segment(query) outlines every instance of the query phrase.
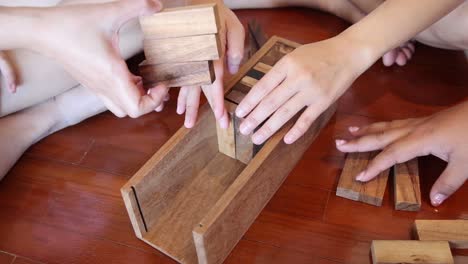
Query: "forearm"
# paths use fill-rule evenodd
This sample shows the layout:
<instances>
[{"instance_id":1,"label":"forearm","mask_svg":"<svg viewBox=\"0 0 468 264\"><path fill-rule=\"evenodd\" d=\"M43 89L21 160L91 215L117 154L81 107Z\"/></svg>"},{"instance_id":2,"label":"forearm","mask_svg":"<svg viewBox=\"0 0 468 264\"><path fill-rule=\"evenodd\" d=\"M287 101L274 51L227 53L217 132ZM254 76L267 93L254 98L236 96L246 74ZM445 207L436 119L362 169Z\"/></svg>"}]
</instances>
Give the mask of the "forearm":
<instances>
[{"instance_id":1,"label":"forearm","mask_svg":"<svg viewBox=\"0 0 468 264\"><path fill-rule=\"evenodd\" d=\"M462 0L447 0L443 1L437 0L418 1L396 0L388 0L360 21L349 28L340 35L346 42L353 46L361 56L361 60L368 65L364 65L363 70L365 70L383 55L387 51L400 45L418 34L443 17L464 1Z\"/></svg>"},{"instance_id":2,"label":"forearm","mask_svg":"<svg viewBox=\"0 0 468 264\"><path fill-rule=\"evenodd\" d=\"M5 7L0 7L0 25L2 25L2 29L0 31L0 50L6 50L20 48L25 48L32 43L32 36L40 34L37 21L40 20L40 11L36 8L27 8Z\"/></svg>"}]
</instances>

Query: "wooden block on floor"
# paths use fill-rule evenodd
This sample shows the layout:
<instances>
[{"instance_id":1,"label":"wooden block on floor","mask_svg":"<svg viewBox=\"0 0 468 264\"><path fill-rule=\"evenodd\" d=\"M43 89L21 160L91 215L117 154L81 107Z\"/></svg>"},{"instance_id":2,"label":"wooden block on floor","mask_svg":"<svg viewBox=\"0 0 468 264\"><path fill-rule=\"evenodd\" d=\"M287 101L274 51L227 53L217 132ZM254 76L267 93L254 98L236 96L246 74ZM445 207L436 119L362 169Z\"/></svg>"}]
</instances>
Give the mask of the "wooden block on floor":
<instances>
[{"instance_id":1,"label":"wooden block on floor","mask_svg":"<svg viewBox=\"0 0 468 264\"><path fill-rule=\"evenodd\" d=\"M410 161L400 164L394 165L394 189L395 209L405 211L419 211L421 207L421 197L418 162L417 158Z\"/></svg>"},{"instance_id":2,"label":"wooden block on floor","mask_svg":"<svg viewBox=\"0 0 468 264\"><path fill-rule=\"evenodd\" d=\"M371 251L373 262L373 264L399 264L403 263L408 264L453 264L454 262L449 246L448 242L440 241L404 241L400 240L390 241L380 240L372 242Z\"/></svg>"},{"instance_id":3,"label":"wooden block on floor","mask_svg":"<svg viewBox=\"0 0 468 264\"><path fill-rule=\"evenodd\" d=\"M216 4L209 4L207 5L190 6L184 7L167 9L149 16L144 16L140 17L140 24L143 32L146 38L160 39L167 38L173 38L187 36L191 36L213 34L218 34L219 24L218 12Z\"/></svg>"},{"instance_id":4,"label":"wooden block on floor","mask_svg":"<svg viewBox=\"0 0 468 264\"><path fill-rule=\"evenodd\" d=\"M144 51L147 63L152 64L187 62L200 61L210 61L220 59L221 45L218 39L217 35L211 34L209 35L204 35L183 37L164 39L158 39L146 38L144 41Z\"/></svg>"},{"instance_id":5,"label":"wooden block on floor","mask_svg":"<svg viewBox=\"0 0 468 264\"><path fill-rule=\"evenodd\" d=\"M144 85L147 89L160 83L163 83L170 87L190 86L207 85L212 84L215 79L215 76L212 62L208 61L196 62L176 63L154 64L148 64L146 61L139 65L140 75L142 76Z\"/></svg>"},{"instance_id":6,"label":"wooden block on floor","mask_svg":"<svg viewBox=\"0 0 468 264\"><path fill-rule=\"evenodd\" d=\"M225 100L225 106L228 112L230 121L229 127L227 129L223 129L220 127L218 122L216 122L218 142L219 153L220 152L236 160L236 144L235 140L234 119L234 113L237 105Z\"/></svg>"},{"instance_id":7,"label":"wooden block on floor","mask_svg":"<svg viewBox=\"0 0 468 264\"><path fill-rule=\"evenodd\" d=\"M415 222L414 229L417 239L424 241L448 241L452 248L463 249L468 249L468 220L416 220Z\"/></svg>"},{"instance_id":8,"label":"wooden block on floor","mask_svg":"<svg viewBox=\"0 0 468 264\"><path fill-rule=\"evenodd\" d=\"M341 174L336 193L336 195L345 198L356 201L360 201L369 204L377 206L381 206L388 179L389 169L383 172L370 182L362 183L355 180L355 177L366 168L370 160L376 156L378 152L365 152L361 153L349 153L346 158L345 164Z\"/></svg>"}]
</instances>

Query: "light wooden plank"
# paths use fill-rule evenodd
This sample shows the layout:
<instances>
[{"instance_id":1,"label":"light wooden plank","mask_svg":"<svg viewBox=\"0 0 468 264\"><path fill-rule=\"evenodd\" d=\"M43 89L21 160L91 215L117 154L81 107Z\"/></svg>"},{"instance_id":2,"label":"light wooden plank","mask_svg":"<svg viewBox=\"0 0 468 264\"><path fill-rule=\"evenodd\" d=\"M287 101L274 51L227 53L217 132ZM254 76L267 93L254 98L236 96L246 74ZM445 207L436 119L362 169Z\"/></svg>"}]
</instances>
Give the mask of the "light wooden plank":
<instances>
[{"instance_id":1,"label":"light wooden plank","mask_svg":"<svg viewBox=\"0 0 468 264\"><path fill-rule=\"evenodd\" d=\"M387 241L381 240L379 241L373 241L371 250L373 262L373 264L399 264L403 263L408 264L453 264L454 262L448 243L443 241Z\"/></svg>"},{"instance_id":2,"label":"light wooden plank","mask_svg":"<svg viewBox=\"0 0 468 264\"><path fill-rule=\"evenodd\" d=\"M213 35L204 35L175 38L165 39L153 39L149 38L144 40L144 51L147 63L151 64L174 63L181 62L208 61L216 60L220 58L221 50L220 44L216 35L212 34Z\"/></svg>"},{"instance_id":3,"label":"light wooden plank","mask_svg":"<svg viewBox=\"0 0 468 264\"><path fill-rule=\"evenodd\" d=\"M178 37L189 36L213 34L218 34L220 22L216 4L209 4L207 5L189 6L185 7L166 9L161 12L148 16L144 16L140 17L140 24L143 32L146 38L160 39L167 38L174 38Z\"/></svg>"},{"instance_id":4,"label":"light wooden plank","mask_svg":"<svg viewBox=\"0 0 468 264\"><path fill-rule=\"evenodd\" d=\"M249 76L244 76L241 81L241 84L245 85L251 88L259 81Z\"/></svg>"},{"instance_id":5,"label":"light wooden plank","mask_svg":"<svg viewBox=\"0 0 468 264\"><path fill-rule=\"evenodd\" d=\"M377 154L377 152L365 152L361 153L349 153L346 158L345 164L341 174L336 193L336 195L345 198L356 201L360 201L369 204L377 206L381 206L388 179L389 170L384 171L373 180L366 183L359 182L355 180L355 177L366 168L370 160L374 158Z\"/></svg>"},{"instance_id":6,"label":"light wooden plank","mask_svg":"<svg viewBox=\"0 0 468 264\"><path fill-rule=\"evenodd\" d=\"M269 72L273 67L264 63L260 62L256 64L254 68L255 70L265 73L265 74Z\"/></svg>"},{"instance_id":7,"label":"light wooden plank","mask_svg":"<svg viewBox=\"0 0 468 264\"><path fill-rule=\"evenodd\" d=\"M468 249L468 220L416 220L414 228L418 239L424 241L436 241L440 240L449 242L452 248L464 249Z\"/></svg>"},{"instance_id":8,"label":"light wooden plank","mask_svg":"<svg viewBox=\"0 0 468 264\"><path fill-rule=\"evenodd\" d=\"M217 130L218 144L218 148L220 152L232 158L236 159L236 147L235 142L234 119L234 113L237 106L229 101L225 101L224 103L229 115L230 123L228 129L223 129L220 127L218 122L216 122Z\"/></svg>"},{"instance_id":9,"label":"light wooden plank","mask_svg":"<svg viewBox=\"0 0 468 264\"><path fill-rule=\"evenodd\" d=\"M411 211L419 211L421 207L421 196L419 174L418 162L417 158L410 161L400 164L394 165L394 188L395 208L396 210Z\"/></svg>"},{"instance_id":10,"label":"light wooden plank","mask_svg":"<svg viewBox=\"0 0 468 264\"><path fill-rule=\"evenodd\" d=\"M199 62L173 63L157 64L148 64L146 61L139 65L140 75L142 76L144 85L147 89L158 84L164 84L169 87L192 86L207 85L212 84L215 79L215 76L212 62L205 61Z\"/></svg>"},{"instance_id":11,"label":"light wooden plank","mask_svg":"<svg viewBox=\"0 0 468 264\"><path fill-rule=\"evenodd\" d=\"M332 106L319 117L303 137L293 144L287 146L282 139L294 122L290 122L271 138L215 205L195 229L193 233L199 259L199 263L221 263L244 234L255 219L277 190L287 176L322 129L328 122L336 110L336 106Z\"/></svg>"}]
</instances>

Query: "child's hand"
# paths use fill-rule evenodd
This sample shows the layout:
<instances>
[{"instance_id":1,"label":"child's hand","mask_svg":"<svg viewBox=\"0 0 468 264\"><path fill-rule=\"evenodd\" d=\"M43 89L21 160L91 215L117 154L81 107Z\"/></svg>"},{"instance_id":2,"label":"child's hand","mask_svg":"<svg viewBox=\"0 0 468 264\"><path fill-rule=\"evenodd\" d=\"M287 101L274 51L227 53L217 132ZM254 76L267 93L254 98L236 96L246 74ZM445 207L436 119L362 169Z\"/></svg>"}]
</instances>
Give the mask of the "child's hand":
<instances>
[{"instance_id":1,"label":"child's hand","mask_svg":"<svg viewBox=\"0 0 468 264\"><path fill-rule=\"evenodd\" d=\"M242 25L234 13L224 5L223 1L215 1L218 5L221 22L221 27L219 35L221 40L221 45L223 49L221 58L214 62L214 67L216 78L215 82L211 85L202 87L204 93L208 100L221 127L227 128L229 124L229 120L227 112L224 107L224 88L223 83L225 67L229 70L231 74L237 73L244 53L244 43L245 33ZM201 91L199 87L182 87L179 94L177 112L179 114L186 113L185 122L185 126L188 128L194 127L198 112ZM200 4L205 1L196 1L192 4ZM214 2L211 0L207 2Z\"/></svg>"},{"instance_id":2,"label":"child's hand","mask_svg":"<svg viewBox=\"0 0 468 264\"><path fill-rule=\"evenodd\" d=\"M16 75L14 70L5 52L1 51L0 52L0 73L3 77L5 81L4 82L7 86L7 87L10 91L10 92L14 93L16 92L17 84Z\"/></svg>"},{"instance_id":3,"label":"child's hand","mask_svg":"<svg viewBox=\"0 0 468 264\"><path fill-rule=\"evenodd\" d=\"M337 37L323 41L302 46L286 56L275 65L271 71L254 86L250 92L239 105L236 112L238 117L247 117L240 127L240 132L246 135L251 133L270 116L268 120L252 137L254 144L261 144L271 136L302 109L306 108L293 127L286 135L284 141L290 145L303 135L319 115L327 109L351 84L369 65L363 57L359 58L359 53L351 48L350 44Z\"/></svg>"},{"instance_id":4,"label":"child's hand","mask_svg":"<svg viewBox=\"0 0 468 264\"><path fill-rule=\"evenodd\" d=\"M468 140L466 136L468 129L468 101L450 109L445 110L429 117L416 119L411 119L377 123L362 128L350 127L349 131L359 138L347 142L343 140L337 140L336 145L339 150L345 152L363 152L383 149L383 151L370 162L366 170L359 174L356 179L360 181L367 182L383 171L398 163L402 163L417 157L432 154L448 162L448 166L433 186L429 196L434 207L439 205L464 184L468 177Z\"/></svg>"}]
</instances>

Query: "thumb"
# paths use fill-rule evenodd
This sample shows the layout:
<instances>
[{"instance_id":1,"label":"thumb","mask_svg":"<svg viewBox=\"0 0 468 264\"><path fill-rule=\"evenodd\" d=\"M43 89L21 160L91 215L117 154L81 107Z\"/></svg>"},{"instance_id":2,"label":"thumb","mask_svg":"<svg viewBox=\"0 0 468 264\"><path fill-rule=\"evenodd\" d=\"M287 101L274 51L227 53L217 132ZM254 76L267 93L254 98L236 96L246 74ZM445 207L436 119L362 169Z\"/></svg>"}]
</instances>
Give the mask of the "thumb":
<instances>
[{"instance_id":1,"label":"thumb","mask_svg":"<svg viewBox=\"0 0 468 264\"><path fill-rule=\"evenodd\" d=\"M244 28L233 12L229 10L226 15L227 33L227 65L230 73L233 74L237 73L244 54L244 47L245 33Z\"/></svg>"},{"instance_id":2,"label":"thumb","mask_svg":"<svg viewBox=\"0 0 468 264\"><path fill-rule=\"evenodd\" d=\"M138 109L136 113L129 113L129 117L136 118L144 114L145 114L149 113L153 111L164 102L164 98L167 96L169 89L167 86L163 85L159 85L155 87L148 90L147 94L142 96L141 97L138 103Z\"/></svg>"},{"instance_id":3,"label":"thumb","mask_svg":"<svg viewBox=\"0 0 468 264\"><path fill-rule=\"evenodd\" d=\"M439 206L449 197L463 185L466 180L466 170L468 167L464 162L458 162L452 161L448 163L447 167L441 175L434 184L431 190L430 195L431 202L433 206Z\"/></svg>"}]
</instances>

